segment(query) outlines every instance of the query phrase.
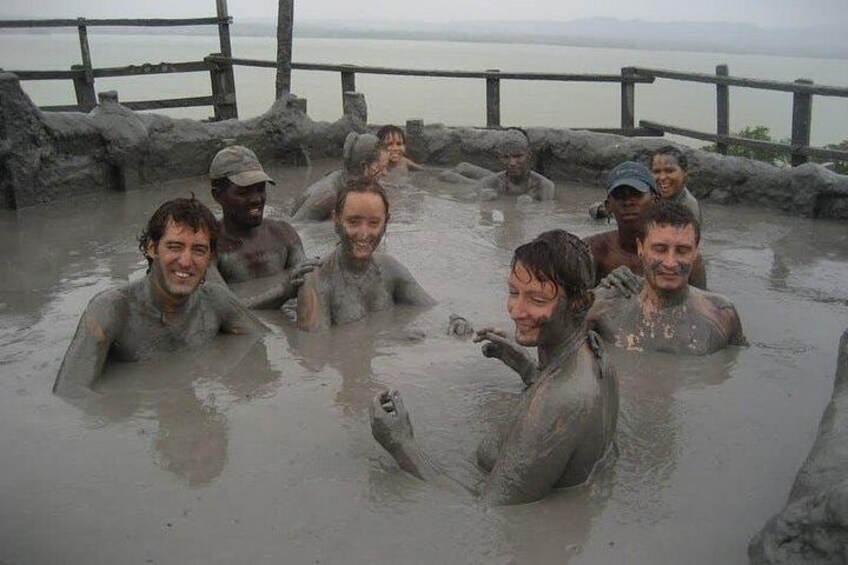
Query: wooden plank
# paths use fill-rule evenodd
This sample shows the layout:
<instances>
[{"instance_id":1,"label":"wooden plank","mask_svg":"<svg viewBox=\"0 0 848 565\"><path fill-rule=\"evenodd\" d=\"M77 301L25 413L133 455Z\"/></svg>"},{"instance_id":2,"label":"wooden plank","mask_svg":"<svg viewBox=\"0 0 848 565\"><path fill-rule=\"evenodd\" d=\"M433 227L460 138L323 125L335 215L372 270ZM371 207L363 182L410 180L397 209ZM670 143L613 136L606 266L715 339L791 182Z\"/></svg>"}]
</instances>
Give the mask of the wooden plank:
<instances>
[{"instance_id":1,"label":"wooden plank","mask_svg":"<svg viewBox=\"0 0 848 565\"><path fill-rule=\"evenodd\" d=\"M809 146L811 138L812 96L808 93L803 93L797 92L793 94L792 118L791 141L793 147L805 147ZM792 166L796 166L802 164L808 161L808 156L794 150L791 157ZM811 80L799 79L795 81L798 84L813 84Z\"/></svg>"},{"instance_id":2,"label":"wooden plank","mask_svg":"<svg viewBox=\"0 0 848 565\"><path fill-rule=\"evenodd\" d=\"M90 109L83 108L78 105L56 105L52 106L47 106L39 107L40 111L51 112L80 112L87 113Z\"/></svg>"},{"instance_id":3,"label":"wooden plank","mask_svg":"<svg viewBox=\"0 0 848 565\"><path fill-rule=\"evenodd\" d=\"M64 80L73 79L85 71L80 70L76 71L72 70L68 71L61 70L55 71L51 70L45 71L22 71L11 70L5 71L16 75L21 81L34 80Z\"/></svg>"},{"instance_id":4,"label":"wooden plank","mask_svg":"<svg viewBox=\"0 0 848 565\"><path fill-rule=\"evenodd\" d=\"M657 130L644 127L638 127L628 130L624 130L620 128L568 128L570 129L580 131L590 131L596 133L602 133L618 135L624 135L630 137L662 137L663 133L662 131Z\"/></svg>"},{"instance_id":5,"label":"wooden plank","mask_svg":"<svg viewBox=\"0 0 848 565\"><path fill-rule=\"evenodd\" d=\"M487 79L487 73L483 71L443 70L407 69L350 65L303 63L292 63L292 69L296 70L337 72L352 71L358 74L370 74L427 77ZM508 73L501 72L498 78L514 80L538 80L568 82L607 82L620 83L622 79L621 75L590 74L538 73ZM238 66L277 68L277 63L273 61L238 58L232 58L232 64ZM627 80L636 83L650 83L655 80L651 77L635 75Z\"/></svg>"},{"instance_id":6,"label":"wooden plank","mask_svg":"<svg viewBox=\"0 0 848 565\"><path fill-rule=\"evenodd\" d=\"M200 72L208 72L210 67L203 61L193 61L191 62L180 62L176 63L162 62L156 64L146 63L139 65L132 65L124 67L120 67L93 69L93 76L97 78L161 74L177 73Z\"/></svg>"},{"instance_id":7,"label":"wooden plank","mask_svg":"<svg viewBox=\"0 0 848 565\"><path fill-rule=\"evenodd\" d=\"M729 135L729 89L728 85L716 84L716 135L725 136ZM716 76L729 76L729 67L725 64L716 65ZM724 143L717 143L717 151L725 156L729 147Z\"/></svg>"},{"instance_id":8,"label":"wooden plank","mask_svg":"<svg viewBox=\"0 0 848 565\"><path fill-rule=\"evenodd\" d=\"M706 74L680 72L662 69L657 69L641 67L635 67L636 71L641 74L658 78L734 86L758 89L789 92L798 92L818 95L842 97L848 97L848 88L818 85L809 85L797 83L735 77L725 77Z\"/></svg>"},{"instance_id":9,"label":"wooden plank","mask_svg":"<svg viewBox=\"0 0 848 565\"><path fill-rule=\"evenodd\" d=\"M159 18L149 19L53 19L21 20L0 20L0 28L39 28L62 27L78 27L81 20L85 26L91 27L96 26L102 27L106 26L121 27L160 27L183 26L216 25L220 24L220 19L216 17L208 17L206 18L189 18L169 19ZM232 23L232 17L227 17L228 23Z\"/></svg>"},{"instance_id":10,"label":"wooden plank","mask_svg":"<svg viewBox=\"0 0 848 565\"><path fill-rule=\"evenodd\" d=\"M278 0L277 45L277 69L275 85L275 93L277 100L291 90L292 50L293 32L294 0Z\"/></svg>"},{"instance_id":11,"label":"wooden plank","mask_svg":"<svg viewBox=\"0 0 848 565\"><path fill-rule=\"evenodd\" d=\"M209 106L213 106L214 100L212 96L204 96L200 97L192 97L143 101L120 102L122 105L134 110L149 110L186 107Z\"/></svg>"},{"instance_id":12,"label":"wooden plank","mask_svg":"<svg viewBox=\"0 0 848 565\"><path fill-rule=\"evenodd\" d=\"M620 121L621 129L625 131L631 130L635 128L635 83L625 80L632 77L637 74L633 67L625 67L621 69L621 108Z\"/></svg>"},{"instance_id":13,"label":"wooden plank","mask_svg":"<svg viewBox=\"0 0 848 565\"><path fill-rule=\"evenodd\" d=\"M640 120L639 125L645 128L661 131L667 133L716 143L721 142L734 145L738 145L769 150L789 155L794 152L811 157L844 161L848 161L848 151L809 147L795 147L783 144L749 139L731 135L723 136L654 122L646 120Z\"/></svg>"},{"instance_id":14,"label":"wooden plank","mask_svg":"<svg viewBox=\"0 0 848 565\"><path fill-rule=\"evenodd\" d=\"M486 106L487 128L500 127L501 123L500 118L500 81L498 69L487 69L486 86Z\"/></svg>"}]
</instances>

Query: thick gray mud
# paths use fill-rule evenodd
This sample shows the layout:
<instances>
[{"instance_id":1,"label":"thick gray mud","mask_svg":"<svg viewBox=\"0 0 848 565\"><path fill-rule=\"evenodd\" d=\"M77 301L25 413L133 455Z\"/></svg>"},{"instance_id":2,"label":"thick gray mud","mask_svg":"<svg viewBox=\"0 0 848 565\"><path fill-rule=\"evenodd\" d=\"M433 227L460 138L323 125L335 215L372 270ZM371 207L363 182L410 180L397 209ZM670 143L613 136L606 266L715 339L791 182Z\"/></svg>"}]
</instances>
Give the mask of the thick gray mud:
<instances>
[{"instance_id":1,"label":"thick gray mud","mask_svg":"<svg viewBox=\"0 0 848 565\"><path fill-rule=\"evenodd\" d=\"M588 220L586 210L599 190L560 185L556 202L516 206L508 202L470 203L458 188L390 190L394 208L383 248L404 263L440 305L423 312L396 309L316 336L296 332L287 312L259 313L273 331L259 342L223 337L208 349L180 354L152 363L109 366L96 400L71 405L49 390L84 305L97 292L143 275L145 265L133 239L161 200L192 191L212 205L207 186L200 178L146 190L0 213L0 561L10 563L369 563L387 560L403 563L745 563L748 541L784 504L794 476L812 444L821 413L831 393L838 340L848 321L848 225L705 204L704 250L710 288L734 301L752 346L701 358L612 354L620 369L619 459L598 474L592 486L560 491L537 504L491 509L405 476L371 437L366 408L374 392L388 386L401 389L420 443L445 466L474 481L474 449L486 430L507 412L521 390L521 381L494 360L482 358L476 345L444 335L449 312L459 312L474 322L511 327L505 311L505 279L512 249L544 230L561 227L585 236L613 227ZM279 185L270 190L266 215L279 218L298 189L334 164L319 162L317 170L270 168ZM337 241L329 223L297 224L308 256L326 254Z\"/></svg>"}]
</instances>

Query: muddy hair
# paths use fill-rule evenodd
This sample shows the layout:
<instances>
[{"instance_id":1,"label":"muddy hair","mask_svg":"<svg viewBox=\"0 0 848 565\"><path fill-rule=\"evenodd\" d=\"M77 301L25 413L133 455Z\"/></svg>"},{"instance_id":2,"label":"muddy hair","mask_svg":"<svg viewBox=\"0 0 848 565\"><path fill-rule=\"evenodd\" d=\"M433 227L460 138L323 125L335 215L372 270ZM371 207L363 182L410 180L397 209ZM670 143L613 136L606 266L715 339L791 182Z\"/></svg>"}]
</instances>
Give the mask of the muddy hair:
<instances>
[{"instance_id":1,"label":"muddy hair","mask_svg":"<svg viewBox=\"0 0 848 565\"><path fill-rule=\"evenodd\" d=\"M544 232L531 241L520 246L515 250L511 264L511 270L514 274L518 262L541 282L550 282L564 290L568 299L581 298L592 288L595 278L595 263L588 245L575 235L558 229Z\"/></svg>"},{"instance_id":2,"label":"muddy hair","mask_svg":"<svg viewBox=\"0 0 848 565\"><path fill-rule=\"evenodd\" d=\"M688 225L692 225L694 229L696 245L700 243L700 224L692 212L684 205L668 200L662 200L652 206L642 214L641 218L642 228L642 232L646 237L649 229L652 225L661 226L670 226L679 228L683 228Z\"/></svg>"},{"instance_id":3,"label":"muddy hair","mask_svg":"<svg viewBox=\"0 0 848 565\"><path fill-rule=\"evenodd\" d=\"M172 222L178 225L188 227L195 231L205 231L209 236L210 251L214 255L216 251L217 239L219 228L218 222L208 207L194 197L193 192L190 198L178 198L164 202L154 213L149 220L145 229L139 238L139 248L147 260L148 264L148 274L153 260L147 253L147 247L150 243L155 248L163 236L169 223Z\"/></svg>"},{"instance_id":4,"label":"muddy hair","mask_svg":"<svg viewBox=\"0 0 848 565\"><path fill-rule=\"evenodd\" d=\"M385 222L387 225L390 217L388 199L385 191L382 186L375 181L361 178L357 179L353 179L347 182L344 187L337 195L334 210L336 218L341 218L342 214L348 195L352 193L370 193L377 194L383 201L386 217Z\"/></svg>"},{"instance_id":5,"label":"muddy hair","mask_svg":"<svg viewBox=\"0 0 848 565\"><path fill-rule=\"evenodd\" d=\"M679 149L671 145L667 145L658 149L651 154L651 164L655 156L667 156L672 157L683 171L688 171L688 160L685 154Z\"/></svg>"},{"instance_id":6,"label":"muddy hair","mask_svg":"<svg viewBox=\"0 0 848 565\"><path fill-rule=\"evenodd\" d=\"M376 134L382 146L392 134L397 134L401 139L404 144L406 143L405 133L402 128L394 125L385 125L378 129Z\"/></svg>"}]
</instances>

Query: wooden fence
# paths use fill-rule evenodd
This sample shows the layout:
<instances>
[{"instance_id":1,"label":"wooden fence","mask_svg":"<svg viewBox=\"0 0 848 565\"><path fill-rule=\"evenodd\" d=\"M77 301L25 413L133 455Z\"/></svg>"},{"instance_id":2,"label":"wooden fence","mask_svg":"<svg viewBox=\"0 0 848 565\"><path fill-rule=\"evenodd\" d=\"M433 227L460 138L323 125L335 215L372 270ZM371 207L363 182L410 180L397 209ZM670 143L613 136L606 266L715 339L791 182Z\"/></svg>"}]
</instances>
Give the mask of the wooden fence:
<instances>
[{"instance_id":1,"label":"wooden fence","mask_svg":"<svg viewBox=\"0 0 848 565\"><path fill-rule=\"evenodd\" d=\"M43 107L49 111L88 111L97 104L94 83L95 78L193 72L210 72L212 96L131 102L121 102L128 108L143 110L212 105L216 120L238 117L233 67L238 66L273 68L278 70L277 95L290 88L290 70L332 72L340 74L341 92L356 91L356 74L475 79L486 81L486 127L500 127L500 84L503 80L618 83L621 91L620 123L618 128L588 128L595 131L635 136L660 136L667 133L716 143L719 152L726 154L729 146L736 145L766 150L790 156L792 165L803 164L811 158L848 161L848 151L810 147L813 96L830 96L848 98L848 88L817 85L801 78L791 83L729 76L728 65L717 65L715 75L638 67L624 67L619 74L586 74L507 72L492 68L484 71L410 69L347 65L296 63L291 62L291 8L294 0L289 0L285 16L280 18L278 40L287 38L290 46L279 49L280 57L287 60L272 61L232 58L229 27L233 19L228 15L226 0L216 0L217 17L189 19L40 20L0 21L0 28L78 27L82 64L72 66L70 71L12 71L22 80L73 80L77 99L77 105ZM208 55L203 61L133 65L115 68L93 68L87 38L87 28L94 26L139 26L148 27L216 25L219 31L220 53ZM658 79L714 84L716 89L716 133L704 132L647 120L635 121L635 84L649 84ZM749 88L793 93L791 143L787 144L749 139L731 135L729 129L730 96L729 87Z\"/></svg>"}]
</instances>

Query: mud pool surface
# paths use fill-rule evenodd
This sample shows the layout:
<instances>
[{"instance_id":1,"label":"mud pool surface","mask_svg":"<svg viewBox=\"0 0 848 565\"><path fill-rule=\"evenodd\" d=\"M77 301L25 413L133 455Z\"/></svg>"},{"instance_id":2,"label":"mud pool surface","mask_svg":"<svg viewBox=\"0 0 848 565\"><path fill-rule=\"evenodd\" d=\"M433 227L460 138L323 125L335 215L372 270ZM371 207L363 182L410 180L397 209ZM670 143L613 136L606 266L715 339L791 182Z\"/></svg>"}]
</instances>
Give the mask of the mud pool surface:
<instances>
[{"instance_id":1,"label":"mud pool surface","mask_svg":"<svg viewBox=\"0 0 848 565\"><path fill-rule=\"evenodd\" d=\"M397 310L317 336L298 334L285 311L260 314L274 332L259 341L222 337L211 347L144 364L109 366L96 401L71 405L49 391L84 304L97 292L143 275L144 264L134 240L160 201L192 191L212 205L206 183L199 178L136 192L76 200L0 214L0 561L5 564L128 563L745 563L747 542L785 502L792 480L809 450L832 387L838 340L848 321L848 225L702 203L705 220L703 244L710 288L734 300L752 346L703 358L613 354L622 377L617 460L592 486L557 492L539 504L494 509L427 485L403 473L371 437L367 409L371 396L384 386L401 389L420 442L440 463L468 482L481 479L474 469L474 448L489 426L509 410L522 382L497 362L482 358L476 345L445 336L448 314L458 311L477 324L510 325L505 310L505 279L512 249L544 230L561 227L584 236L613 227L587 219L586 209L603 191L559 184L556 204L475 203L463 198L462 188L392 189L392 219L383 249L401 260L440 304L424 312ZM333 163L319 163L314 170L269 168L280 184L270 190L266 215L277 218L303 183L329 170ZM309 256L327 253L337 241L329 223L297 225Z\"/></svg>"}]
</instances>

